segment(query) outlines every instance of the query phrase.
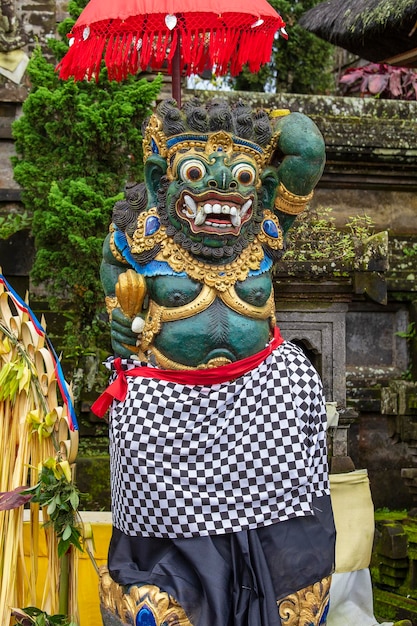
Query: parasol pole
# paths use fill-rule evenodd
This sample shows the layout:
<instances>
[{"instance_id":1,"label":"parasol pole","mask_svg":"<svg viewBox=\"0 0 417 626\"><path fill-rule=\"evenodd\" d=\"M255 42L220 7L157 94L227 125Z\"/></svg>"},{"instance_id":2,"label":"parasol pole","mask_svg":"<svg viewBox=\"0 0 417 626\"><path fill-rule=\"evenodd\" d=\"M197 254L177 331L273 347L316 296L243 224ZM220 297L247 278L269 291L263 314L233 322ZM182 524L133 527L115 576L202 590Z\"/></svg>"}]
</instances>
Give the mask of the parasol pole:
<instances>
[{"instance_id":1,"label":"parasol pole","mask_svg":"<svg viewBox=\"0 0 417 626\"><path fill-rule=\"evenodd\" d=\"M181 106L181 59L180 54L181 40L181 36L179 31L177 37L177 41L176 46L172 60L172 96L176 101L179 109Z\"/></svg>"}]
</instances>

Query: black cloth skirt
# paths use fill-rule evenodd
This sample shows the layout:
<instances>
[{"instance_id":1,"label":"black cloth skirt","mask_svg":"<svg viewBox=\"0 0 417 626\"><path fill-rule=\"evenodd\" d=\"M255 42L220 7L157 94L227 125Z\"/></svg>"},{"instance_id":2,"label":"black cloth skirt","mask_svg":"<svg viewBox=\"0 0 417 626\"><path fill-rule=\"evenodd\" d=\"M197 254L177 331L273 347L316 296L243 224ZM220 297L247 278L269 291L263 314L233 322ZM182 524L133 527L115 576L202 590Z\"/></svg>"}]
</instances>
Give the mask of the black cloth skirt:
<instances>
[{"instance_id":1,"label":"black cloth skirt","mask_svg":"<svg viewBox=\"0 0 417 626\"><path fill-rule=\"evenodd\" d=\"M171 539L128 536L114 528L110 545L108 563L110 575L118 583L125 586L148 584L154 585L173 596L183 608L193 626L281 626L277 608L277 601L332 574L334 566L335 531L329 495L313 500L314 515L294 518L257 529L225 534L183 539Z\"/></svg>"}]
</instances>

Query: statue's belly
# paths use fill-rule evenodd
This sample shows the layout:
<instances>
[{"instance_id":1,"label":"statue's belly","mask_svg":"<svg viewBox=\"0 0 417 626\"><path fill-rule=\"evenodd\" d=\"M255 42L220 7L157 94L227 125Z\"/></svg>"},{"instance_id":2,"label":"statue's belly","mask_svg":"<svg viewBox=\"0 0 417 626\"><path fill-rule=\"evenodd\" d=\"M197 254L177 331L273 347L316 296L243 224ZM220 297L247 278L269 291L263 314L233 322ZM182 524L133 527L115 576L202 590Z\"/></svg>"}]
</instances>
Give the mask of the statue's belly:
<instances>
[{"instance_id":1,"label":"statue's belly","mask_svg":"<svg viewBox=\"0 0 417 626\"><path fill-rule=\"evenodd\" d=\"M254 354L263 349L270 339L270 325L269 320L258 320L249 318L239 314L230 309L220 301L216 301L206 310L190 318L164 323L159 334L154 339L154 344L156 348L171 360L184 365L194 367L205 364L212 359L224 358L230 361L235 361Z\"/></svg>"}]
</instances>

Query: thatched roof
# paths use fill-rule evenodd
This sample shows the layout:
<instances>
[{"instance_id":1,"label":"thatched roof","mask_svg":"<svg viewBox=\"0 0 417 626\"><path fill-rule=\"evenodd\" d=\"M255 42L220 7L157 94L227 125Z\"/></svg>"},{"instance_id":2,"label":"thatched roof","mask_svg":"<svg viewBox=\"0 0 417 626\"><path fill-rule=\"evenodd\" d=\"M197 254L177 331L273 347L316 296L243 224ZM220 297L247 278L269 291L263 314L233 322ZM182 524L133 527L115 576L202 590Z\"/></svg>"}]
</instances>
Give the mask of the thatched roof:
<instances>
[{"instance_id":1,"label":"thatched roof","mask_svg":"<svg viewBox=\"0 0 417 626\"><path fill-rule=\"evenodd\" d=\"M396 63L392 58L405 54L405 59L398 59L397 65L417 65L417 0L326 0L305 13L299 21L299 25L323 39L347 50L366 60L377 62L387 61Z\"/></svg>"}]
</instances>

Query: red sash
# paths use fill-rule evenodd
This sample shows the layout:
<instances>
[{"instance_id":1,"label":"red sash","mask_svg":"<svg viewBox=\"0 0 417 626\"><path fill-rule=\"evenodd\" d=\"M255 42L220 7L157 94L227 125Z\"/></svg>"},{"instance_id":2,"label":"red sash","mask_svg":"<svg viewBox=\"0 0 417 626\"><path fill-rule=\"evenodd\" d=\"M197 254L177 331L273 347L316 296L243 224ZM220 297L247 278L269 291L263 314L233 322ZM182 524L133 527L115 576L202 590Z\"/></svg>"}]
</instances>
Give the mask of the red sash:
<instances>
[{"instance_id":1,"label":"red sash","mask_svg":"<svg viewBox=\"0 0 417 626\"><path fill-rule=\"evenodd\" d=\"M274 337L264 350L245 358L229 364L213 368L185 370L171 370L142 366L137 367L127 370L122 369L120 357L115 358L113 362L116 373L115 379L91 406L92 412L98 416L103 417L114 399L121 401L125 399L127 392L127 376L140 376L144 378L151 378L189 385L198 385L205 386L232 381L255 368L267 358L283 341L279 328L275 326Z\"/></svg>"}]
</instances>

